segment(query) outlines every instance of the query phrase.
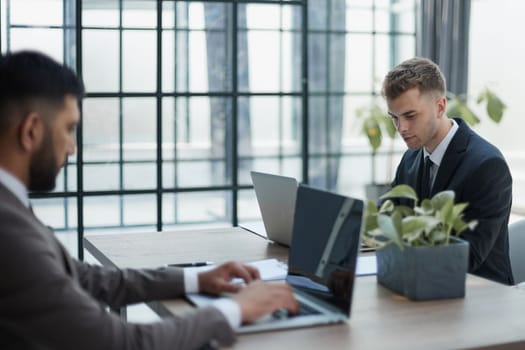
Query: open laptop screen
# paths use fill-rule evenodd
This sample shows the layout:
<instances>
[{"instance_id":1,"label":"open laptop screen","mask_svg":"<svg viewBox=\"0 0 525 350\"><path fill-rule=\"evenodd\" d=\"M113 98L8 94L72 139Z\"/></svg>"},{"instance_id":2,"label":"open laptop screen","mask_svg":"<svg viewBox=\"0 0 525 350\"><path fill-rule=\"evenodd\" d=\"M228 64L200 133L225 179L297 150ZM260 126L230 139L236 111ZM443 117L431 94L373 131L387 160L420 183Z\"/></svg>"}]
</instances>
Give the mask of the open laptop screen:
<instances>
[{"instance_id":1,"label":"open laptop screen","mask_svg":"<svg viewBox=\"0 0 525 350\"><path fill-rule=\"evenodd\" d=\"M288 283L301 290L324 300L349 316L350 311L363 216L364 205L363 201L300 185L297 194L291 249L290 247Z\"/></svg>"}]
</instances>

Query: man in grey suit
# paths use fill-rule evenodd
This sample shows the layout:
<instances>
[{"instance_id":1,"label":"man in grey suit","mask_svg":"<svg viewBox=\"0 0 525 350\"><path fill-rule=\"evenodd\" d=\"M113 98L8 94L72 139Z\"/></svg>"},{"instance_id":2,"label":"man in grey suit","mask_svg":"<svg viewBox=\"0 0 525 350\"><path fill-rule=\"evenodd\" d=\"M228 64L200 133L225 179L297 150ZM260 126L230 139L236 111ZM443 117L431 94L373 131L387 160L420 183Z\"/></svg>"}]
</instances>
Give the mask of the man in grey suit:
<instances>
[{"instance_id":1,"label":"man in grey suit","mask_svg":"<svg viewBox=\"0 0 525 350\"><path fill-rule=\"evenodd\" d=\"M82 84L70 69L41 54L33 52L21 52L1 56L0 61L0 268L2 281L0 285L0 349L192 349L210 345L231 345L235 340L234 329L244 322L251 322L266 314L282 308L296 312L298 307L290 288L284 284L266 284L256 280L260 277L255 269L235 262L226 263L208 272L192 274L176 268L134 270L130 269L121 270L89 265L72 259L50 229L34 216L30 207L28 191L48 191L54 188L56 176L66 160L75 150L75 131L80 117L78 105L84 90ZM220 299L210 307L199 309L182 318L170 318L151 324L129 324L106 310L107 306L117 307L136 302L178 297L185 293L196 291L217 294L224 292L236 293L231 299ZM242 287L229 283L232 277L244 278L248 286Z\"/></svg>"},{"instance_id":2,"label":"man in grey suit","mask_svg":"<svg viewBox=\"0 0 525 350\"><path fill-rule=\"evenodd\" d=\"M383 90L388 106L388 112L408 148L400 162L392 185L405 184L412 186L416 191L420 199L430 198L438 192L445 190L454 190L457 202L467 202L468 206L464 213L466 221L477 220L479 225L473 230L466 230L459 236L469 242L469 272L505 284L513 284L513 279L509 255L508 224L512 201L512 178L505 159L499 150L468 127L462 119L450 119L446 114L446 84L444 76L437 65L428 59L416 57L403 62L391 70L384 79Z\"/></svg>"}]
</instances>

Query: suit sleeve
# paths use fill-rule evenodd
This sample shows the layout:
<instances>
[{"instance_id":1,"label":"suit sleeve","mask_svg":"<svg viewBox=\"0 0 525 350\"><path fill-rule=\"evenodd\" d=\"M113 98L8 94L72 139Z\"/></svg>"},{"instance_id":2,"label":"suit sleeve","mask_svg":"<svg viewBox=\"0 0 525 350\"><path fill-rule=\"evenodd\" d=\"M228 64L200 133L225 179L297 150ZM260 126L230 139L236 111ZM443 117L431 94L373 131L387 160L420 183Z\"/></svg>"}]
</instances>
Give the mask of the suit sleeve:
<instances>
[{"instance_id":1,"label":"suit sleeve","mask_svg":"<svg viewBox=\"0 0 525 350\"><path fill-rule=\"evenodd\" d=\"M94 298L114 308L134 303L155 300L180 297L184 294L184 286L182 269L174 268L152 269L143 269L139 270L110 268L88 264L74 260L74 264L76 269L81 286Z\"/></svg>"},{"instance_id":2,"label":"suit sleeve","mask_svg":"<svg viewBox=\"0 0 525 350\"><path fill-rule=\"evenodd\" d=\"M118 304L125 300L131 300L148 294L153 297L162 296L164 292L146 293L145 289L154 284L159 288L168 284L169 274L164 276L158 282L154 272L142 271L109 272L97 269L89 269L90 273L83 273L82 285L68 273L63 260L69 258L57 253L49 239L30 225L24 225L23 219L2 216L0 212L0 219L4 224L0 229L0 269L3 281L0 287L0 326L3 334L9 334L13 340L10 344L15 344L17 340L23 339L38 348L91 350L96 349L193 349L201 347L214 339L219 345L231 345L234 340L234 333L220 311L212 307L199 309L181 318L168 318L156 323L144 324L127 323L108 311L104 305L91 297L89 293ZM180 292L180 284L165 292L175 294ZM136 280L140 286L136 290L129 285ZM76 265L81 273L87 266ZM101 289L94 286L99 282L103 282ZM118 292L110 292L116 285Z\"/></svg>"},{"instance_id":3,"label":"suit sleeve","mask_svg":"<svg viewBox=\"0 0 525 350\"><path fill-rule=\"evenodd\" d=\"M469 272L475 271L487 258L503 228L507 227L509 214L512 202L512 179L508 167L503 158L495 157L487 160L479 165L471 175L470 178L465 179L464 197L469 203L465 213L465 219L470 220L476 219L479 223L473 232L469 230L462 233L461 237L468 241L470 245Z\"/></svg>"}]
</instances>

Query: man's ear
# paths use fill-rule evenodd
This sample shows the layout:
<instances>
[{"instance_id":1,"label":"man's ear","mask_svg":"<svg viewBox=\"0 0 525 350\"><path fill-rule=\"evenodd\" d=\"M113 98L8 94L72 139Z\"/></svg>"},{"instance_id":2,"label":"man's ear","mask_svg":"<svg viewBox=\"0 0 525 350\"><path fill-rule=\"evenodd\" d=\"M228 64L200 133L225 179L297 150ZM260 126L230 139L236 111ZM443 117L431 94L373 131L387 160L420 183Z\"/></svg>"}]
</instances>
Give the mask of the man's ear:
<instances>
[{"instance_id":1,"label":"man's ear","mask_svg":"<svg viewBox=\"0 0 525 350\"><path fill-rule=\"evenodd\" d=\"M37 149L38 149L43 139L45 130L44 122L39 114L35 112L31 112L24 117L20 125L19 130L18 136L19 144L22 150L28 152L32 152Z\"/></svg>"},{"instance_id":2,"label":"man's ear","mask_svg":"<svg viewBox=\"0 0 525 350\"><path fill-rule=\"evenodd\" d=\"M441 97L436 100L437 107L439 117L442 117L446 112L447 101L446 97Z\"/></svg>"}]
</instances>

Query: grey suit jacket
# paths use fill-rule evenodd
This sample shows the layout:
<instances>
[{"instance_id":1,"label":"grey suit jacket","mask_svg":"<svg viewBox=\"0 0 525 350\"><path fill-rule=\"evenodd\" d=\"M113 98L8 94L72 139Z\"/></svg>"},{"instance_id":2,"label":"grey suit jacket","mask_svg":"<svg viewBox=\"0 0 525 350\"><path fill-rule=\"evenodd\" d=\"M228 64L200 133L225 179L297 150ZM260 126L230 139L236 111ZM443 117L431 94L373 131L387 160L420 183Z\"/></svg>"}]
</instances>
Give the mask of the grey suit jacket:
<instances>
[{"instance_id":1,"label":"grey suit jacket","mask_svg":"<svg viewBox=\"0 0 525 350\"><path fill-rule=\"evenodd\" d=\"M72 259L50 229L43 224L8 190L0 182L0 349L90 349L197 349L212 341L222 345L231 345L235 339L233 331L219 310L212 307L199 309L183 318L168 318L152 324L129 324L106 310L106 306L117 307L136 302L177 297L184 293L183 275L180 269L138 270L121 270L92 266Z\"/></svg>"}]
</instances>

